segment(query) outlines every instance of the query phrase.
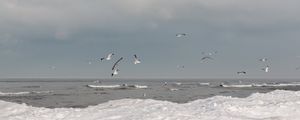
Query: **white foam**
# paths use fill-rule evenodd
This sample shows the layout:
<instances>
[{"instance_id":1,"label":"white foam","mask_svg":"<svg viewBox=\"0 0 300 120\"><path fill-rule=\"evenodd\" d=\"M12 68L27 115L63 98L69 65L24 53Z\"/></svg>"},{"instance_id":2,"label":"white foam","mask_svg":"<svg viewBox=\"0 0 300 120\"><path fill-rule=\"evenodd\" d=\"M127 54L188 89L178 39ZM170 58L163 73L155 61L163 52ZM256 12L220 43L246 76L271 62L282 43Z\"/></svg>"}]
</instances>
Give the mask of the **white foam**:
<instances>
[{"instance_id":1,"label":"white foam","mask_svg":"<svg viewBox=\"0 0 300 120\"><path fill-rule=\"evenodd\" d=\"M140 89L147 89L149 87L145 85L134 85L135 88Z\"/></svg>"},{"instance_id":2,"label":"white foam","mask_svg":"<svg viewBox=\"0 0 300 120\"><path fill-rule=\"evenodd\" d=\"M211 84L209 83L203 83L199 82L199 85L208 86Z\"/></svg>"},{"instance_id":3,"label":"white foam","mask_svg":"<svg viewBox=\"0 0 300 120\"><path fill-rule=\"evenodd\" d=\"M110 89L117 88L124 88L122 89L130 88L143 89L147 89L148 87L149 86L141 85L129 85L125 84L123 85L87 85L87 87L94 88Z\"/></svg>"},{"instance_id":4,"label":"white foam","mask_svg":"<svg viewBox=\"0 0 300 120\"><path fill-rule=\"evenodd\" d=\"M122 86L120 85L87 85L87 87L94 88L104 88L102 89L109 88L119 88Z\"/></svg>"},{"instance_id":5,"label":"white foam","mask_svg":"<svg viewBox=\"0 0 300 120\"><path fill-rule=\"evenodd\" d=\"M179 104L165 101L161 101L146 99L147 100L135 99L125 99L112 101L95 106L91 106L86 108L57 108L53 109L32 107L24 104L19 104L1 101L0 102L0 119L3 120L299 120L300 116L300 91L295 92L293 91L286 91L278 90L272 92L263 94L259 93L254 94L246 98L236 98L221 96L217 96L205 99L201 99L184 104Z\"/></svg>"},{"instance_id":6,"label":"white foam","mask_svg":"<svg viewBox=\"0 0 300 120\"><path fill-rule=\"evenodd\" d=\"M23 91L25 92L0 92L0 95L3 96L7 96L20 95L30 94L32 92Z\"/></svg>"},{"instance_id":7,"label":"white foam","mask_svg":"<svg viewBox=\"0 0 300 120\"><path fill-rule=\"evenodd\" d=\"M249 85L245 84L241 84L231 85L226 85L224 84L220 87L228 87L239 88L252 87L254 86L250 84Z\"/></svg>"},{"instance_id":8,"label":"white foam","mask_svg":"<svg viewBox=\"0 0 300 120\"><path fill-rule=\"evenodd\" d=\"M52 91L23 91L21 92L0 92L0 96L16 96L20 95L35 94L48 94L54 92Z\"/></svg>"},{"instance_id":9,"label":"white foam","mask_svg":"<svg viewBox=\"0 0 300 120\"><path fill-rule=\"evenodd\" d=\"M295 82L291 83L268 83L256 84L258 83L254 84L231 84L225 85L227 84L222 84L221 87L226 87L239 88L254 87L283 87L296 86L300 86L300 83L298 82Z\"/></svg>"}]
</instances>

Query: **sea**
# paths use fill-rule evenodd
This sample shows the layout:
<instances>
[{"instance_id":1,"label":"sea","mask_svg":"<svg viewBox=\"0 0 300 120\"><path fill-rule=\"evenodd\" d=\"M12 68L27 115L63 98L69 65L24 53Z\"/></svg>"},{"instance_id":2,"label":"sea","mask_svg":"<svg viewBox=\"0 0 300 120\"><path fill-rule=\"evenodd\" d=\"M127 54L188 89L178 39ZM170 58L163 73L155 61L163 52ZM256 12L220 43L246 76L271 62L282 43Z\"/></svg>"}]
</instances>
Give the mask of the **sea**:
<instances>
[{"instance_id":1,"label":"sea","mask_svg":"<svg viewBox=\"0 0 300 120\"><path fill-rule=\"evenodd\" d=\"M276 90L281 90L296 91L300 90L300 79L116 79L71 79L33 78L35 79L25 78L9 78L0 80L0 100L3 101L21 104L25 104L29 106L48 108L85 108L89 106L93 106L115 100L128 99L147 99L172 102L173 103L186 103L200 99L205 99L217 96L227 96L240 98L244 98L256 93L267 93Z\"/></svg>"}]
</instances>

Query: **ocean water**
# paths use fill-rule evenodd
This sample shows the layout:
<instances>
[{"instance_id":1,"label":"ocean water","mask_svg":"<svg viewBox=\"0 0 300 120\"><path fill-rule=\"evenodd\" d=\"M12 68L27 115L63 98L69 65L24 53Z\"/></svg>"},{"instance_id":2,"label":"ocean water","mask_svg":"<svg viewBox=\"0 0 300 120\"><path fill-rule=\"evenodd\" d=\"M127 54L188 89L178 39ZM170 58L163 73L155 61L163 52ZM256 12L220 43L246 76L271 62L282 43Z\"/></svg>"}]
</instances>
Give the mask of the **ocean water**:
<instances>
[{"instance_id":1,"label":"ocean water","mask_svg":"<svg viewBox=\"0 0 300 120\"><path fill-rule=\"evenodd\" d=\"M300 80L294 79L215 79L111 79L107 80L93 79L0 79L0 100L15 103L24 103L30 106L36 107L57 108L85 108L89 106L94 106L114 100L129 99L138 99L166 101L174 103L188 103L191 101L202 99L207 99L216 96L227 96L241 98L247 97L254 93L265 93L277 90L285 90L296 91L300 90ZM92 85L92 87L88 87L88 85ZM140 86L142 87L135 87Z\"/></svg>"}]
</instances>

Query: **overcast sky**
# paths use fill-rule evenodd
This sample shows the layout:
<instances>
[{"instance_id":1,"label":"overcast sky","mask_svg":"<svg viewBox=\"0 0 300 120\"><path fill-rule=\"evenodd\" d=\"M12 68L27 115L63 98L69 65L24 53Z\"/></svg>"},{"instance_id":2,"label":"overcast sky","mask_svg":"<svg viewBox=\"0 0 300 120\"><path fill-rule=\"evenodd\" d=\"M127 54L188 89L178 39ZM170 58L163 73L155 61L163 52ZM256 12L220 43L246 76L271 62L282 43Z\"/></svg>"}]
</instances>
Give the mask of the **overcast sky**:
<instances>
[{"instance_id":1,"label":"overcast sky","mask_svg":"<svg viewBox=\"0 0 300 120\"><path fill-rule=\"evenodd\" d=\"M74 77L109 78L111 73L111 65L120 57L126 58L119 64L120 74L116 77L125 78L245 78L300 78L300 70L295 69L300 66L300 0L171 0L51 0L0 0L0 77ZM207 62L201 62L202 52L213 52L218 50L218 54L210 56L215 59ZM115 55L112 61L95 62L95 59L105 56L113 51ZM137 65L133 65L133 54L137 54L143 63ZM175 33L188 33L186 37L176 38ZM270 72L266 73L261 70L266 65L270 65ZM246 71L247 75L237 75L236 71ZM264 57L268 58L268 62L261 62L257 60ZM178 69L176 65L184 65L185 69Z\"/></svg>"}]
</instances>

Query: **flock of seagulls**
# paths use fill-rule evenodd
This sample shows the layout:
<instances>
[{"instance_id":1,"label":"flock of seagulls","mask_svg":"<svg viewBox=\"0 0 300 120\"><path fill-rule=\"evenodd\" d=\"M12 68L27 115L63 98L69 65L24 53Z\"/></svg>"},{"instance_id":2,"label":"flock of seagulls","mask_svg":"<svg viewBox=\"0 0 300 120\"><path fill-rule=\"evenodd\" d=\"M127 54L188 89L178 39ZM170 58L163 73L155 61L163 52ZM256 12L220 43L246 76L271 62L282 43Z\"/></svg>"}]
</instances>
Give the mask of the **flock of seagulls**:
<instances>
[{"instance_id":1,"label":"flock of seagulls","mask_svg":"<svg viewBox=\"0 0 300 120\"><path fill-rule=\"evenodd\" d=\"M265 67L260 70L262 70L267 73L268 72L270 71L270 67L271 66L267 65ZM245 75L246 73L246 71L240 71L236 73L239 75ZM269 60L266 58L262 58L258 60L261 62L266 62Z\"/></svg>"},{"instance_id":2,"label":"flock of seagulls","mask_svg":"<svg viewBox=\"0 0 300 120\"><path fill-rule=\"evenodd\" d=\"M218 51L213 51L215 52L202 52L203 57L200 60L200 62L206 62L214 60L213 54L214 55L218 53ZM118 75L119 71L120 71L119 67L119 63L123 60L123 57L121 57L113 64L112 69L111 77L112 76ZM114 53L110 53L106 55L106 56L99 59L101 61L108 60L106 61L112 60L112 59L115 54ZM141 61L135 53L133 56L134 59L133 64L140 64L141 62ZM265 68L264 66L261 70L267 73L268 72L270 71L270 66L267 64L265 64ZM179 38L185 37L189 34L185 33L177 33L175 36ZM263 63L267 63L269 59L267 58L260 58L259 61ZM239 75L244 75L248 73L245 71L237 71L239 72L235 72ZM183 65L177 65L177 68L179 69L183 69L186 67ZM300 68L300 67L297 67L296 70L299 70ZM88 64L92 64L90 61Z\"/></svg>"},{"instance_id":3,"label":"flock of seagulls","mask_svg":"<svg viewBox=\"0 0 300 120\"><path fill-rule=\"evenodd\" d=\"M202 55L204 55L204 57L202 57L200 61L202 62L206 62L212 60L214 60L213 56L212 58L211 56L218 53L218 51L214 51L216 52L211 52L205 53L207 52L202 52ZM187 33L178 33L177 32L176 37L178 37L178 38L187 36ZM270 70L270 69L269 65L267 65L263 68L261 69L265 72L269 72ZM236 73L239 75L244 75L248 72L244 71L240 71ZM262 62L266 62L269 60L266 58L262 58L258 60ZM178 64L177 68L184 68L184 67L183 65L179 66ZM299 70L300 68L300 67L297 67L296 70Z\"/></svg>"},{"instance_id":4,"label":"flock of seagulls","mask_svg":"<svg viewBox=\"0 0 300 120\"><path fill-rule=\"evenodd\" d=\"M125 58L121 57L113 64L111 71L112 69L111 77L112 77L119 74L120 69L119 68L119 63ZM112 60L114 55L115 55L114 53L110 53L105 57L100 58L100 61L107 60L107 61ZM136 54L133 55L134 59L133 64L137 64L141 63L141 61L137 56Z\"/></svg>"}]
</instances>

